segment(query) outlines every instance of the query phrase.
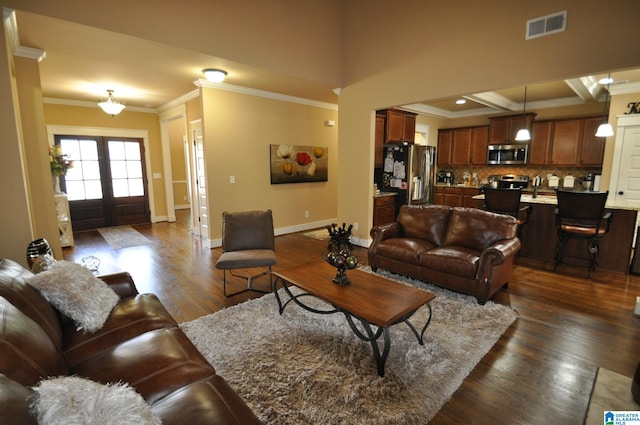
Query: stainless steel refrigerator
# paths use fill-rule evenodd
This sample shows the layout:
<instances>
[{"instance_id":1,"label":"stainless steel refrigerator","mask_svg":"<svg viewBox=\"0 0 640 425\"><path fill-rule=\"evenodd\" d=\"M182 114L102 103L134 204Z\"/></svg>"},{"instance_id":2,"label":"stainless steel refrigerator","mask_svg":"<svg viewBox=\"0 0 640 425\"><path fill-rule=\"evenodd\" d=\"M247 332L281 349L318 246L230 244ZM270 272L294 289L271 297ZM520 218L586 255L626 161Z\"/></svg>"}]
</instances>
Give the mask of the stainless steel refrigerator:
<instances>
[{"instance_id":1,"label":"stainless steel refrigerator","mask_svg":"<svg viewBox=\"0 0 640 425\"><path fill-rule=\"evenodd\" d=\"M381 192L397 192L396 203L396 215L402 205L426 204L433 202L433 192L435 161L435 147L422 145L400 144L386 144L383 148L383 167Z\"/></svg>"}]
</instances>

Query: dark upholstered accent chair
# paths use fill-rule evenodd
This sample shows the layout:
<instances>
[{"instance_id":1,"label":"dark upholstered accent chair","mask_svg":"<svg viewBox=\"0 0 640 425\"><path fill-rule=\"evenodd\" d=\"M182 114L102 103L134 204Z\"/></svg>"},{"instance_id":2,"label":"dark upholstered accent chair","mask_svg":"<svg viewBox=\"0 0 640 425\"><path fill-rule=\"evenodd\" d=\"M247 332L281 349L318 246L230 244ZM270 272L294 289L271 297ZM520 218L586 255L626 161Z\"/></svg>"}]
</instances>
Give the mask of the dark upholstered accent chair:
<instances>
[{"instance_id":1,"label":"dark upholstered accent chair","mask_svg":"<svg viewBox=\"0 0 640 425\"><path fill-rule=\"evenodd\" d=\"M276 264L274 228L271 209L266 211L229 212L222 212L222 253L216 264L217 269L223 269L223 287L225 296L229 297L248 291L267 293L272 290L271 266ZM226 276L227 270L233 276L247 280L247 287L240 291L228 294L226 290ZM252 279L268 274L270 285L269 291L255 289L252 285ZM247 276L232 272L234 269L267 268L257 274Z\"/></svg>"},{"instance_id":2,"label":"dark upholstered accent chair","mask_svg":"<svg viewBox=\"0 0 640 425\"><path fill-rule=\"evenodd\" d=\"M555 264L554 271L563 261L563 253L566 242L571 238L584 239L588 241L589 263L589 279L596 266L596 262L599 248L598 242L609 230L612 219L611 212L605 212L605 204L609 192L575 192L558 190L557 195L558 206L556 210L556 225L558 237L555 255Z\"/></svg>"},{"instance_id":3,"label":"dark upholstered accent chair","mask_svg":"<svg viewBox=\"0 0 640 425\"><path fill-rule=\"evenodd\" d=\"M522 226L528 223L532 210L531 205L521 206L520 201L522 188L484 188L485 205L484 209L491 212L510 215L516 218L518 224L517 233L520 240L522 240Z\"/></svg>"}]
</instances>

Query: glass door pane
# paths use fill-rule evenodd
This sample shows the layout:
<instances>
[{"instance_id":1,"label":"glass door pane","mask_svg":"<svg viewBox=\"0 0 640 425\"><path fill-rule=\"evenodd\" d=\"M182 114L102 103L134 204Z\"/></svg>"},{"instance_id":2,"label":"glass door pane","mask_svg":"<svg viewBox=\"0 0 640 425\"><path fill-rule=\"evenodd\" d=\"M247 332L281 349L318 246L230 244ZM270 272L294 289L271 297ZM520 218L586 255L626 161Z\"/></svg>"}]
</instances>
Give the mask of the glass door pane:
<instances>
[{"instance_id":1,"label":"glass door pane","mask_svg":"<svg viewBox=\"0 0 640 425\"><path fill-rule=\"evenodd\" d=\"M78 200L103 199L97 141L80 139L62 138L60 143L63 154L67 154L73 162L73 167L69 169L64 177L66 191L69 201Z\"/></svg>"}]
</instances>

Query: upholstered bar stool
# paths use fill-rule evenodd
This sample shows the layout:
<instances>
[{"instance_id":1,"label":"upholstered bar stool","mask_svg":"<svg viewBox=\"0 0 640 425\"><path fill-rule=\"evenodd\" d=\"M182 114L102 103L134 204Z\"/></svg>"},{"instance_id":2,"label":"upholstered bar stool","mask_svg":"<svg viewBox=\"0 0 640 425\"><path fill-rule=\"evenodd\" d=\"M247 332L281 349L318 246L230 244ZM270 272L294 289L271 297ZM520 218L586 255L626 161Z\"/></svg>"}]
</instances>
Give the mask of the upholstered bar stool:
<instances>
[{"instance_id":1,"label":"upholstered bar stool","mask_svg":"<svg viewBox=\"0 0 640 425\"><path fill-rule=\"evenodd\" d=\"M556 224L558 239L555 252L555 264L554 271L563 261L563 252L568 239L579 239L586 240L589 256L589 279L596 267L599 249L598 242L609 230L612 219L611 212L605 212L605 204L609 192L578 192L558 190L557 195Z\"/></svg>"},{"instance_id":2,"label":"upholstered bar stool","mask_svg":"<svg viewBox=\"0 0 640 425\"><path fill-rule=\"evenodd\" d=\"M483 189L484 193L485 201L484 209L488 211L503 214L510 215L516 218L518 224L517 231L518 238L523 242L522 227L529 221L532 211L531 205L521 206L520 201L522 188L490 188L488 187Z\"/></svg>"}]
</instances>

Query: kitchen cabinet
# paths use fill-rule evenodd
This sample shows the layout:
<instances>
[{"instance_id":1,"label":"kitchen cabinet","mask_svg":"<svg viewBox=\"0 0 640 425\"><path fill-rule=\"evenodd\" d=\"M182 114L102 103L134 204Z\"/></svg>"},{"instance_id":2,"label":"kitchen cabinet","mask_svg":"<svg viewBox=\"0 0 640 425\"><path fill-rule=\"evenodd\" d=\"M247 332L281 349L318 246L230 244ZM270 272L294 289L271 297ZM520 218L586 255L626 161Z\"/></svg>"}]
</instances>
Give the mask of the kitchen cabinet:
<instances>
[{"instance_id":1,"label":"kitchen cabinet","mask_svg":"<svg viewBox=\"0 0 640 425\"><path fill-rule=\"evenodd\" d=\"M375 157L374 166L377 167L383 167L383 149L385 134L385 116L376 113L375 132L375 148L374 159Z\"/></svg>"},{"instance_id":2,"label":"kitchen cabinet","mask_svg":"<svg viewBox=\"0 0 640 425\"><path fill-rule=\"evenodd\" d=\"M385 118L385 122L384 143L414 143L415 139L415 134L416 114L399 110L387 109L388 110L379 111Z\"/></svg>"},{"instance_id":3,"label":"kitchen cabinet","mask_svg":"<svg viewBox=\"0 0 640 425\"><path fill-rule=\"evenodd\" d=\"M452 139L453 135L453 129L440 129L438 135L437 161L437 166L447 166L451 164Z\"/></svg>"},{"instance_id":4,"label":"kitchen cabinet","mask_svg":"<svg viewBox=\"0 0 640 425\"><path fill-rule=\"evenodd\" d=\"M549 155L552 139L553 121L535 121L532 126L532 140L531 138L528 154L528 165L545 165L549 164Z\"/></svg>"},{"instance_id":5,"label":"kitchen cabinet","mask_svg":"<svg viewBox=\"0 0 640 425\"><path fill-rule=\"evenodd\" d=\"M482 202L472 198L480 193L480 189L472 187L452 187L436 186L434 191L433 202L434 204L445 205L452 207L461 207L478 208L482 206Z\"/></svg>"},{"instance_id":6,"label":"kitchen cabinet","mask_svg":"<svg viewBox=\"0 0 640 425\"><path fill-rule=\"evenodd\" d=\"M487 157L488 135L488 126L480 126L476 127L470 127L439 130L437 156L437 166L447 166L454 165L458 166L471 165L486 165Z\"/></svg>"},{"instance_id":7,"label":"kitchen cabinet","mask_svg":"<svg viewBox=\"0 0 640 425\"><path fill-rule=\"evenodd\" d=\"M602 119L598 117L592 118L581 118L562 120L537 121L533 123L532 139L530 143L528 165L534 165L574 166L581 167L601 167L604 155L605 139L595 137L595 132Z\"/></svg>"},{"instance_id":8,"label":"kitchen cabinet","mask_svg":"<svg viewBox=\"0 0 640 425\"><path fill-rule=\"evenodd\" d=\"M395 220L396 199L396 195L385 195L381 196L374 196L374 203L373 226L375 226L392 222Z\"/></svg>"},{"instance_id":9,"label":"kitchen cabinet","mask_svg":"<svg viewBox=\"0 0 640 425\"><path fill-rule=\"evenodd\" d=\"M603 161L606 139L607 138L597 137L595 135L598 127L603 121L602 117L596 117L592 118L586 118L584 121L584 130L580 148L579 166L590 166L601 167Z\"/></svg>"},{"instance_id":10,"label":"kitchen cabinet","mask_svg":"<svg viewBox=\"0 0 640 425\"><path fill-rule=\"evenodd\" d=\"M511 144L515 143L515 137L518 131L519 130L526 127L531 131L533 121L536 115L535 113L529 113L517 115L498 117L490 119L489 132L489 144Z\"/></svg>"},{"instance_id":11,"label":"kitchen cabinet","mask_svg":"<svg viewBox=\"0 0 640 425\"><path fill-rule=\"evenodd\" d=\"M469 163L472 165L487 165L487 155L489 126L481 126L472 128L471 141L471 148L470 159Z\"/></svg>"},{"instance_id":12,"label":"kitchen cabinet","mask_svg":"<svg viewBox=\"0 0 640 425\"><path fill-rule=\"evenodd\" d=\"M584 123L584 119L568 119L554 121L552 141L550 152L550 164L555 166L562 165L576 165L578 162L578 155Z\"/></svg>"},{"instance_id":13,"label":"kitchen cabinet","mask_svg":"<svg viewBox=\"0 0 640 425\"><path fill-rule=\"evenodd\" d=\"M472 132L470 128L459 128L453 130L452 141L451 156L450 165L469 165L471 146L471 138Z\"/></svg>"}]
</instances>

